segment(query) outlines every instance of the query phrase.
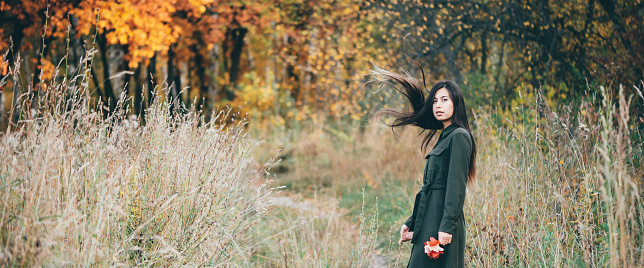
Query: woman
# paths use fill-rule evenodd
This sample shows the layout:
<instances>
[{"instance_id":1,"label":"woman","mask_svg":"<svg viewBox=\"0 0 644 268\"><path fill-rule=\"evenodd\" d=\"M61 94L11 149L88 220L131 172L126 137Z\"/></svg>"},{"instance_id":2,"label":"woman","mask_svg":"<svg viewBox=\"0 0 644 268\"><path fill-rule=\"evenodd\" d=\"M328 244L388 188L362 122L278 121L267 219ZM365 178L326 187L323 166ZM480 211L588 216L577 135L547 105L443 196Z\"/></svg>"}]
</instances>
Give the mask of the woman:
<instances>
[{"instance_id":1,"label":"woman","mask_svg":"<svg viewBox=\"0 0 644 268\"><path fill-rule=\"evenodd\" d=\"M390 109L380 110L375 116L388 115L394 117L395 121L389 126L393 128L408 125L418 126L427 132L420 149L425 149L438 130L442 130L434 148L427 155L423 178L423 186L416 196L412 214L402 226L400 243L410 241L413 245L408 267L464 267L465 227L463 208L467 184L473 182L475 175L475 167L476 147L469 127L466 109L461 91L453 81L442 81L435 84L425 99L425 91L416 79L377 68L373 73L396 82L402 87L393 87L406 96L411 105L411 112L401 112ZM437 259L432 259L425 253L424 244L431 237L437 238L445 250Z\"/></svg>"}]
</instances>

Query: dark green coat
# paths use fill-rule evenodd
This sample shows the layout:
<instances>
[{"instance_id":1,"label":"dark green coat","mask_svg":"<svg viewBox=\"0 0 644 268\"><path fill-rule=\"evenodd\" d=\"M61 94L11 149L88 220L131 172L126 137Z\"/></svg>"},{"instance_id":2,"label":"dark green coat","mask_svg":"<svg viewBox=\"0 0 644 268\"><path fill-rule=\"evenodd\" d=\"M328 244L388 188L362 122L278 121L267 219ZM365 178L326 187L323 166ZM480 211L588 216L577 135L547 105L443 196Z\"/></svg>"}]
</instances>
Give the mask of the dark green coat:
<instances>
[{"instance_id":1,"label":"dark green coat","mask_svg":"<svg viewBox=\"0 0 644 268\"><path fill-rule=\"evenodd\" d=\"M408 267L464 267L465 229L463 210L463 205L465 197L469 166L472 149L472 140L469 131L452 124L441 132L439 140L433 149L427 156L423 179L423 186L416 197L412 215L405 223L414 233L411 242L413 246ZM431 259L424 252L424 242L429 241L431 236L438 240L438 231L452 234L452 240L450 244L443 246L445 252L437 259Z\"/></svg>"}]
</instances>

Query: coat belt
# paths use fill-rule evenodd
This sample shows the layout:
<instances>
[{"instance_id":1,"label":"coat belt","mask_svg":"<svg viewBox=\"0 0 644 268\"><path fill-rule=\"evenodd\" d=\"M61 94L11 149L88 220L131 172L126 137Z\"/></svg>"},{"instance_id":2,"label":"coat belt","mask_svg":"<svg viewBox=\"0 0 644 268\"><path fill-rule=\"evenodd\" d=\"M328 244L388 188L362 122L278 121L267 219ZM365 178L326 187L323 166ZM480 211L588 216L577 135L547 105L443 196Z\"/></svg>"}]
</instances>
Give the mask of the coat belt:
<instances>
[{"instance_id":1,"label":"coat belt","mask_svg":"<svg viewBox=\"0 0 644 268\"><path fill-rule=\"evenodd\" d=\"M415 200L414 209L412 215L413 224L413 229L414 233L412 238L411 243L415 243L422 227L424 219L425 208L426 208L428 198L429 198L430 191L435 190L445 190L447 186L443 185L435 185L423 185L421 190L417 194Z\"/></svg>"},{"instance_id":2,"label":"coat belt","mask_svg":"<svg viewBox=\"0 0 644 268\"><path fill-rule=\"evenodd\" d=\"M445 190L446 188L446 186L444 185L423 185L421 191L426 192L428 192L430 190Z\"/></svg>"}]
</instances>

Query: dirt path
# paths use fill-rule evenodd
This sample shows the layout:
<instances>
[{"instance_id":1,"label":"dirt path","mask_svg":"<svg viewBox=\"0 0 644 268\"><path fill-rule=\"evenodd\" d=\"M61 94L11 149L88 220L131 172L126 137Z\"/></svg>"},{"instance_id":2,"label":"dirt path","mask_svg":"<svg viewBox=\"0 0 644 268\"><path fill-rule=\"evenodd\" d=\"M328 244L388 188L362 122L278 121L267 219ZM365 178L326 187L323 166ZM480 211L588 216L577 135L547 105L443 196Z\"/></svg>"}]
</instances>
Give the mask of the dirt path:
<instances>
[{"instance_id":1,"label":"dirt path","mask_svg":"<svg viewBox=\"0 0 644 268\"><path fill-rule=\"evenodd\" d=\"M337 209L338 205L338 200L310 199L306 199L302 201L298 201L293 197L282 194L282 195L277 196L272 200L272 204L279 207L286 208L308 212L323 218L334 216L342 216L342 210ZM384 256L377 254L373 254L370 266L372 268L388 268L388 259Z\"/></svg>"}]
</instances>

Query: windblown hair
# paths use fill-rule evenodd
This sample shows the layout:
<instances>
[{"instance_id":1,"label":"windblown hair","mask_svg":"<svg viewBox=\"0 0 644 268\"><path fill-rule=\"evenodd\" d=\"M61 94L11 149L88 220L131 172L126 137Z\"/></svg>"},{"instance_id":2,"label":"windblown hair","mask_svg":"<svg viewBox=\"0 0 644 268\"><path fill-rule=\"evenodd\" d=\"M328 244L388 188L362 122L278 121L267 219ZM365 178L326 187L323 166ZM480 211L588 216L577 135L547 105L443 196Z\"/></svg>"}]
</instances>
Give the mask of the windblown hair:
<instances>
[{"instance_id":1,"label":"windblown hair","mask_svg":"<svg viewBox=\"0 0 644 268\"><path fill-rule=\"evenodd\" d=\"M406 111L400 111L389 108L382 109L374 114L374 119L379 123L382 116L390 116L395 119L393 123L384 125L394 128L409 125L420 127L422 130L419 135L425 134L421 146L421 150L426 152L430 142L438 130L443 130L443 123L436 119L433 113L433 105L435 94L439 89L446 88L454 105L454 111L451 119L452 123L467 130L472 138L472 151L469 165L468 184L474 181L476 172L476 146L468 120L467 111L461 91L457 84L452 81L440 81L434 84L426 97L426 90L425 77L423 69L419 66L423 75L423 84L407 73L403 75L376 67L371 72L374 76L379 77L378 80L382 85L388 85L404 95L410 104L410 109Z\"/></svg>"}]
</instances>

